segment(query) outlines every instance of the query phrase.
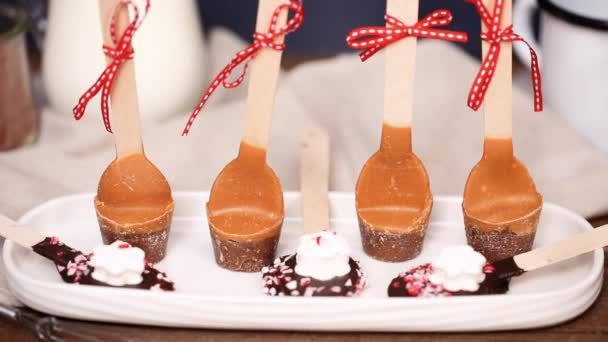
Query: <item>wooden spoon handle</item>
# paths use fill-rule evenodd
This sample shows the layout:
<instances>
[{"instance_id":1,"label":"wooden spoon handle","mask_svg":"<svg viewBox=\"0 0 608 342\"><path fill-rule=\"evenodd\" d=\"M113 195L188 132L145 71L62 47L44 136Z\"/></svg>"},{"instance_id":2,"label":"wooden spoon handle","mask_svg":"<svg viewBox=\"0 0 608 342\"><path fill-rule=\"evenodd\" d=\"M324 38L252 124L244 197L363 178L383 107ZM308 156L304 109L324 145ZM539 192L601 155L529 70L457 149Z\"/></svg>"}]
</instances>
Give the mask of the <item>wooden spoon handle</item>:
<instances>
[{"instance_id":1,"label":"wooden spoon handle","mask_svg":"<svg viewBox=\"0 0 608 342\"><path fill-rule=\"evenodd\" d=\"M139 153L143 153L143 147L141 135L139 108L135 78L135 70L133 60L127 60L119 69L112 86L110 98L112 109L112 113L111 117L116 149L117 158ZM110 46L114 46L110 33L110 22L115 9L121 0L99 0L101 26L103 35L104 45ZM116 27L116 33L119 38L129 24L128 8L122 6L117 16ZM109 65L113 60L106 57L106 61Z\"/></svg>"},{"instance_id":2,"label":"wooden spoon handle","mask_svg":"<svg viewBox=\"0 0 608 342\"><path fill-rule=\"evenodd\" d=\"M301 146L301 185L302 209L305 231L308 234L313 233L330 228L328 194L329 172L330 139L327 133L323 129L317 128L311 128L305 132Z\"/></svg>"},{"instance_id":3,"label":"wooden spoon handle","mask_svg":"<svg viewBox=\"0 0 608 342\"><path fill-rule=\"evenodd\" d=\"M18 227L16 222L5 216L0 213L0 236L17 243L25 247L30 248L36 244L44 240L44 237L39 234L34 232L30 229L23 227Z\"/></svg>"},{"instance_id":4,"label":"wooden spoon handle","mask_svg":"<svg viewBox=\"0 0 608 342\"><path fill-rule=\"evenodd\" d=\"M416 37L409 37L393 43L386 47L385 62L384 118L384 123L396 127L410 127L413 115L414 84L416 57L416 45L417 41ZM386 13L391 15L401 20L408 25L415 23L418 19L418 14L419 0L388 0Z\"/></svg>"},{"instance_id":5,"label":"wooden spoon handle","mask_svg":"<svg viewBox=\"0 0 608 342\"><path fill-rule=\"evenodd\" d=\"M245 127L243 141L249 144L265 149L267 148L270 132L272 115L276 90L277 82L279 75L282 51L278 51L268 48L263 48L251 63L250 68L248 94L246 106ZM268 30L273 13L278 6L282 4L283 0L259 0L256 28L256 32L267 32ZM287 12L283 11L279 17L277 23L278 27L286 25L287 19ZM279 36L274 42L279 43L284 42L284 36Z\"/></svg>"},{"instance_id":6,"label":"wooden spoon handle","mask_svg":"<svg viewBox=\"0 0 608 342\"><path fill-rule=\"evenodd\" d=\"M507 139L512 137L512 43L508 42L502 42L501 45L500 55L494 75L485 96L484 105L485 134L486 138L490 138ZM501 30L512 24L512 0L504 0L504 8L501 21ZM483 0L484 4L492 14L496 0ZM485 41L481 43L484 58L488 53L491 45ZM482 23L484 30L488 28Z\"/></svg>"},{"instance_id":7,"label":"wooden spoon handle","mask_svg":"<svg viewBox=\"0 0 608 342\"><path fill-rule=\"evenodd\" d=\"M521 269L528 271L544 267L583 254L608 245L608 224L584 233L578 234L571 238L515 256L514 260Z\"/></svg>"}]
</instances>

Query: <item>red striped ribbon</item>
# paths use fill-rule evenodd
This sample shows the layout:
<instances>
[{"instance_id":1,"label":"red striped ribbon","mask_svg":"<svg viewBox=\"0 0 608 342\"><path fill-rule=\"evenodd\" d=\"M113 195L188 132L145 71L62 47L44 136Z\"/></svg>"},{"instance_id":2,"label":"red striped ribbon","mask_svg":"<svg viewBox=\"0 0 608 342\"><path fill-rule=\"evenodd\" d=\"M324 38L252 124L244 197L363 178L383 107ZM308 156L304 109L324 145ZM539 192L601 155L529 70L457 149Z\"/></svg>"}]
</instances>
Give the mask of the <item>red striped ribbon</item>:
<instances>
[{"instance_id":1,"label":"red striped ribbon","mask_svg":"<svg viewBox=\"0 0 608 342\"><path fill-rule=\"evenodd\" d=\"M282 51L285 47L285 43L275 43L275 39L279 37L295 31L302 25L304 17L304 11L301 1L297 0L291 0L282 4L274 11L269 28L268 33L263 33L255 32L253 36L254 40L252 44L243 50L237 53L233 58L215 78L211 82L196 108L192 112L182 133L183 136L188 135L194 121L210 97L220 84L225 88L234 88L239 86L243 81L246 74L249 63L253 60L261 49L266 47L278 51ZM282 11L286 10L294 13L293 17L282 27L277 27L277 22ZM244 62L245 63L242 71L238 78L231 83L228 79L235 68Z\"/></svg>"},{"instance_id":2,"label":"red striped ribbon","mask_svg":"<svg viewBox=\"0 0 608 342\"><path fill-rule=\"evenodd\" d=\"M459 42L468 42L467 34L463 32L445 30L434 28L449 25L452 21L453 17L450 11L446 10L437 10L427 16L413 25L408 26L398 19L388 14L385 15L386 27L363 27L355 29L348 34L347 39L347 44L354 49L363 49L360 55L362 61L366 61L376 53L390 44L405 38L413 36L427 38Z\"/></svg>"},{"instance_id":3,"label":"red striped ribbon","mask_svg":"<svg viewBox=\"0 0 608 342\"><path fill-rule=\"evenodd\" d=\"M78 104L74 107L73 112L75 119L79 120L84 116L86 108L90 100L94 97L101 91L101 111L106 130L112 134L110 122L108 101L113 83L119 68L127 61L133 59L134 53L131 43L133 36L145 18L150 8L150 0L146 0L144 12L140 19L139 8L132 0L121 0L114 10L110 24L110 36L114 46L103 45L103 51L106 56L113 60L105 69L94 84L80 97ZM117 40L116 25L116 21L119 10L123 7L132 7L134 15L133 19L127 27L121 37Z\"/></svg>"},{"instance_id":4,"label":"red striped ribbon","mask_svg":"<svg viewBox=\"0 0 608 342\"><path fill-rule=\"evenodd\" d=\"M477 111L484 100L487 89L493 77L500 54L502 42L513 42L520 41L526 44L529 48L531 56L531 72L534 96L534 110L538 112L543 110L543 100L541 82L541 75L537 56L535 52L528 42L522 37L514 33L512 25L504 29L500 30L501 17L504 7L504 0L496 0L492 15L481 0L463 0L474 5L486 27L487 31L481 33L481 39L491 44L488 52L483 60L479 71L469 93L468 102L468 106Z\"/></svg>"}]
</instances>

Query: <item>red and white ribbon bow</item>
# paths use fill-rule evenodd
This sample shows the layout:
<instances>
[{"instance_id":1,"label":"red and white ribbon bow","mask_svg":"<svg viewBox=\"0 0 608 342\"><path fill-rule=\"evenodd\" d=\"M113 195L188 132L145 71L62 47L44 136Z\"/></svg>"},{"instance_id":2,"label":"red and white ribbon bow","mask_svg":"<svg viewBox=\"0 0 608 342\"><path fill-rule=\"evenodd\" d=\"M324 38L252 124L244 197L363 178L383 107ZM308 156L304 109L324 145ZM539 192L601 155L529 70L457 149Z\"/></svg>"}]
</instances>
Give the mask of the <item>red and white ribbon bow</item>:
<instances>
[{"instance_id":1,"label":"red and white ribbon bow","mask_svg":"<svg viewBox=\"0 0 608 342\"><path fill-rule=\"evenodd\" d=\"M514 33L512 25L504 29L500 30L501 17L504 6L504 0L496 0L493 15L480 0L463 0L466 2L472 3L476 8L488 31L481 33L481 39L491 44L490 48L482 62L481 67L470 90L468 100L468 106L477 111L483 102L486 93L495 71L500 54L502 42L513 42L520 41L526 44L529 48L531 56L531 72L534 96L534 110L538 112L543 110L543 102L540 70L537 56L535 52L528 42L522 37Z\"/></svg>"},{"instance_id":2,"label":"red and white ribbon bow","mask_svg":"<svg viewBox=\"0 0 608 342\"><path fill-rule=\"evenodd\" d=\"M209 85L207 89L196 108L192 112L182 133L182 137L188 135L194 121L210 97L220 84L225 88L234 88L239 86L243 81L247 71L249 64L256 56L261 49L267 47L281 52L285 47L285 43L275 43L275 39L279 37L295 31L302 25L304 17L304 12L302 4L300 0L289 0L281 5L274 11L269 28L268 33L255 32L253 36L254 40L252 44L243 50L237 53L233 58L213 80ZM277 22L280 15L283 10L292 11L294 14L284 27L277 27ZM244 62L245 63L242 71L238 78L231 83L228 79L235 68Z\"/></svg>"},{"instance_id":3,"label":"red and white ribbon bow","mask_svg":"<svg viewBox=\"0 0 608 342\"><path fill-rule=\"evenodd\" d=\"M114 46L103 45L103 51L106 56L113 60L105 69L97 80L80 98L78 104L74 107L73 111L75 119L79 120L84 116L86 108L90 100L101 91L101 111L106 130L112 134L110 122L108 101L113 82L121 65L134 57L134 51L131 45L133 36L143 21L149 10L150 6L150 0L146 0L144 12L140 19L139 7L131 0L121 0L114 10L110 24L110 36ZM133 19L127 27L121 37L117 40L116 25L116 21L119 11L123 6L128 8L131 7L134 13Z\"/></svg>"},{"instance_id":4,"label":"red and white ribbon bow","mask_svg":"<svg viewBox=\"0 0 608 342\"><path fill-rule=\"evenodd\" d=\"M390 44L405 38L412 36L459 42L468 42L467 33L433 28L448 25L452 22L453 17L450 11L446 10L438 10L433 12L412 26L405 25L402 21L388 14L385 15L386 27L363 27L355 29L348 34L347 39L347 44L354 49L365 49L360 54L361 60L365 61L371 57L380 50Z\"/></svg>"}]
</instances>

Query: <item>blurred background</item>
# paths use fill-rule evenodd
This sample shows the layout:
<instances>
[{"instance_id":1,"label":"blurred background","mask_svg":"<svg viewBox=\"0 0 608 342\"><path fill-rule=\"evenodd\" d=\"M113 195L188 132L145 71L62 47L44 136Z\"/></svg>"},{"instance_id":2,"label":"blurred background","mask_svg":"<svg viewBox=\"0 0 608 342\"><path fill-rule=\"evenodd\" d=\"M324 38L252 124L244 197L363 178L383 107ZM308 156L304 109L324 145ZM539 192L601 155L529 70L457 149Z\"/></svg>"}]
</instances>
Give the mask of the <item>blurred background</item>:
<instances>
[{"instance_id":1,"label":"blurred background","mask_svg":"<svg viewBox=\"0 0 608 342\"><path fill-rule=\"evenodd\" d=\"M105 67L97 0L0 0L0 152L0 175L13 192L37 191L17 204L12 196L0 197L0 209L19 214L37 202L58 195L95 189L99 174L113 156L113 141L103 130L97 97L89 104L85 119L75 122L71 110L80 96L99 76ZM523 43L514 44L514 138L517 154L530 169L548 199L571 207L586 215L608 213L608 182L604 182L608 167L608 97L605 90L608 77L608 0L513 0L513 20L516 31L530 42L539 55L543 77L545 113L532 113L529 48ZM181 190L208 189L220 168L233 156L239 140L246 87L217 90L188 140L179 136L187 116L197 104L208 83L236 53L250 43L255 24L257 0L152 0L151 11L134 39L137 88L147 149L174 187ZM385 0L304 0L306 19L300 30L288 36L275 109L269 157L286 189L297 189L297 133L293 129L312 124L323 125L335 139L331 189L351 192L363 161L377 148L381 126L383 87L383 54L363 64L345 42L346 33L359 26L384 25ZM420 0L419 18L441 7L452 11L455 19L449 29L468 32L470 42L462 44L420 39L417 50L414 148L430 170L435 193L460 195L469 170L479 158L483 135L483 112L473 113L466 105L467 93L480 65L480 19L473 6L463 0ZM583 192L596 194L583 201L579 198ZM439 138L452 134L450 145ZM192 174L198 167L202 173Z\"/></svg>"},{"instance_id":2,"label":"blurred background","mask_svg":"<svg viewBox=\"0 0 608 342\"><path fill-rule=\"evenodd\" d=\"M11 48L5 47L3 54L4 97L11 98L18 96L7 90L6 83L24 84L10 91L20 92L24 103L19 107L30 114L17 115L24 122L11 122L12 132L8 132L7 111L16 115L14 110L3 109L0 115L1 149L33 140L35 135L24 133L36 129L37 125L33 113L33 102L38 107L47 103L58 111L69 111L76 89L83 89L97 71L87 65L92 59L102 66L103 61L96 46L99 40L98 28L90 24L98 20L94 14L97 2L72 0L0 0L0 40L5 41L26 41L28 59L24 66L28 70L10 71L16 65L23 64L23 58L15 52L12 60L7 59L10 51L18 51L20 43L13 43ZM552 50L553 57L543 67L546 80L546 102L566 118L575 128L603 150L608 151L608 125L597 126L598 119L604 123L608 98L596 94L608 72L607 62L597 68L607 58L608 0L514 0L514 21L518 31L531 42L545 62L543 50ZM155 51L155 59L148 59L150 64L169 63L177 53L190 57L180 61L177 72L204 75L204 81L210 78L205 47L209 32L219 28L227 29L245 41L250 41L255 24L256 0L184 0L176 2L156 0L151 18L141 34L136 40L139 49ZM306 24L297 32L288 36L284 64L288 68L310 61L330 58L342 53L351 53L345 43L345 37L352 28L368 25L382 25L386 2L365 0L305 0ZM480 57L479 18L473 6L461 0L426 0L420 2L420 17L442 7L453 12L455 19L450 29L469 32L469 43L456 45L475 58ZM196 102L199 83L191 80L171 93L174 97L173 103L150 100L143 103L144 110L154 117L156 112L181 111ZM525 46L516 44L514 48L520 64L515 66L515 78L518 85L529 90L530 85L526 75L530 57ZM139 76L144 94L159 90L168 91L163 85L178 79L169 77L163 79L163 84L150 77ZM80 77L63 81L62 87L44 87L46 83L57 82L67 63ZM31 77L42 84L32 100L25 89L31 87ZM158 49L161 39L166 47L173 49L173 56L162 56ZM583 104L560 95L565 92L586 100ZM180 35L178 40L158 38L169 34ZM540 47L535 41L539 38L545 41L545 47ZM560 71L554 71L561 63L566 66ZM576 62L586 55L587 63ZM548 18L541 22L541 13ZM583 54L590 48L590 55ZM154 31L156 39L150 38Z\"/></svg>"}]
</instances>

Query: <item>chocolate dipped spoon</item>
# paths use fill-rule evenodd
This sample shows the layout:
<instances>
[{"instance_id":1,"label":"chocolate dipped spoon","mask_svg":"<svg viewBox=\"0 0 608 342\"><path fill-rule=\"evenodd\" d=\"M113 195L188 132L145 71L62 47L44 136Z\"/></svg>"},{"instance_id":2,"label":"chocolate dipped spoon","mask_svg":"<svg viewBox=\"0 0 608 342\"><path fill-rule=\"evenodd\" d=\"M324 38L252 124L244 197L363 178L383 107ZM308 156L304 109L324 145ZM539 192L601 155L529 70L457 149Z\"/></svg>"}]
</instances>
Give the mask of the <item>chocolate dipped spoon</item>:
<instances>
[{"instance_id":1,"label":"chocolate dipped spoon","mask_svg":"<svg viewBox=\"0 0 608 342\"><path fill-rule=\"evenodd\" d=\"M492 82L487 90L484 103L485 133L484 149L481 161L472 170L465 185L463 207L465 228L468 243L490 261L504 259L531 249L535 235L542 207L542 198L535 186L534 182L525 166L514 156L512 138L512 42L502 42L499 51L501 56L498 60ZM502 12L501 29L511 26L511 0L504 0L504 11ZM483 47L484 58L490 53L498 53L484 40ZM492 11L495 0L484 0L485 4L490 5ZM503 0L498 0L496 6L501 5Z\"/></svg>"},{"instance_id":2,"label":"chocolate dipped spoon","mask_svg":"<svg viewBox=\"0 0 608 342\"><path fill-rule=\"evenodd\" d=\"M276 259L272 264L262 268L263 288L265 293L274 296L356 296L365 288L367 281L362 272L357 261L350 257L350 249L345 239L330 230L328 193L329 173L329 158L330 154L329 137L323 129L313 128L306 131L301 147L301 182L302 210L305 233L300 239L296 253L283 256Z\"/></svg>"},{"instance_id":3,"label":"chocolate dipped spoon","mask_svg":"<svg viewBox=\"0 0 608 342\"><path fill-rule=\"evenodd\" d=\"M446 248L433 263L421 265L399 275L390 282L388 289L388 295L392 297L423 297L498 294L508 293L510 278L569 259L608 245L608 224L587 232L582 233L565 240L497 261L490 263L486 263L486 259L468 246L458 246Z\"/></svg>"},{"instance_id":4,"label":"chocolate dipped spoon","mask_svg":"<svg viewBox=\"0 0 608 342\"><path fill-rule=\"evenodd\" d=\"M251 62L251 70L246 107L245 129L237 158L230 162L217 177L212 187L207 207L207 214L216 262L222 267L235 271L256 272L272 261L275 255L284 216L283 192L278 178L266 162L266 157L273 105L282 54L282 50L262 49ZM275 11L282 4L283 0L259 0L256 32L265 32ZM275 26L284 26L287 21L287 11L281 11ZM284 35L278 35L274 41L277 45L283 42Z\"/></svg>"},{"instance_id":5,"label":"chocolate dipped spoon","mask_svg":"<svg viewBox=\"0 0 608 342\"><path fill-rule=\"evenodd\" d=\"M12 241L24 247L29 248L38 254L54 262L63 282L78 284L169 291L174 291L174 283L168 279L165 273L157 270L146 260L144 251L123 241L116 241L110 245L97 247L92 253L85 254L64 244L56 237L45 237L34 232L26 227L18 227L14 221L0 214L0 236Z\"/></svg>"},{"instance_id":6,"label":"chocolate dipped spoon","mask_svg":"<svg viewBox=\"0 0 608 342\"><path fill-rule=\"evenodd\" d=\"M380 149L364 164L356 186L356 207L364 251L370 256L379 260L395 262L412 259L420 253L429 219L432 205L432 197L428 175L423 164L412 151L411 124L413 113L413 95L416 47L416 37L411 37L394 43L386 47L385 76L384 119ZM387 12L405 22L416 22L418 17L418 1L387 0Z\"/></svg>"},{"instance_id":7,"label":"chocolate dipped spoon","mask_svg":"<svg viewBox=\"0 0 608 342\"><path fill-rule=\"evenodd\" d=\"M164 176L145 156L142 143L134 65L132 58L133 51L130 42L141 21L138 7L129 1L113 0L99 0L101 25L108 67L99 79L83 96L74 110L77 119L81 118L88 102L97 92L102 91L102 110L107 131L111 131L108 110L107 97L110 97L112 108L112 125L117 157L102 174L94 203L103 241L108 244L118 240L125 241L144 250L150 262L156 263L165 257L169 232L174 206L170 187ZM134 21L129 23L128 6L132 6L136 14Z\"/></svg>"}]
</instances>

